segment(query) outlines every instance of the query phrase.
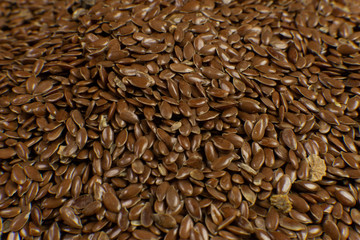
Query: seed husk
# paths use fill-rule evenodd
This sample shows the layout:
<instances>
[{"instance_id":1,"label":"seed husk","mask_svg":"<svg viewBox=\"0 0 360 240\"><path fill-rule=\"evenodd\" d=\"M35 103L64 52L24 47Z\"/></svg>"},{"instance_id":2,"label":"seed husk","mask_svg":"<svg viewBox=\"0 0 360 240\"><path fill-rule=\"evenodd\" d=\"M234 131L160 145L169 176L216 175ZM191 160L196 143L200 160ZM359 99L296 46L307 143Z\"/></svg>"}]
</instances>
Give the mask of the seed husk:
<instances>
[{"instance_id":1,"label":"seed husk","mask_svg":"<svg viewBox=\"0 0 360 240\"><path fill-rule=\"evenodd\" d=\"M310 169L309 180L314 182L318 181L322 179L322 177L326 175L326 166L325 161L318 156L314 155L310 155L306 160L308 162Z\"/></svg>"}]
</instances>

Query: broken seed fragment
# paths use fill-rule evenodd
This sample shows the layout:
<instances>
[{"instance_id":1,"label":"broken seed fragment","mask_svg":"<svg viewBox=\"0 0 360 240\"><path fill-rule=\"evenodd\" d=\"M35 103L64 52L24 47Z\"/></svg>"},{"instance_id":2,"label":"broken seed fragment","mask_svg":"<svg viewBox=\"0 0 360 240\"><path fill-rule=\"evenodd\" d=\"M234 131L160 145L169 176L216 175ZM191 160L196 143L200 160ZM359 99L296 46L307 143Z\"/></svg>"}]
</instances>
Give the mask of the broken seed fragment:
<instances>
[{"instance_id":1,"label":"broken seed fragment","mask_svg":"<svg viewBox=\"0 0 360 240\"><path fill-rule=\"evenodd\" d=\"M292 204L287 194L275 194L277 195L272 195L270 198L271 205L272 205L281 210L285 213L289 213L292 208Z\"/></svg>"},{"instance_id":2,"label":"broken seed fragment","mask_svg":"<svg viewBox=\"0 0 360 240\"><path fill-rule=\"evenodd\" d=\"M314 154L313 154L306 158L306 160L310 167L309 180L313 182L320 181L326 174L326 165L325 160Z\"/></svg>"}]
</instances>

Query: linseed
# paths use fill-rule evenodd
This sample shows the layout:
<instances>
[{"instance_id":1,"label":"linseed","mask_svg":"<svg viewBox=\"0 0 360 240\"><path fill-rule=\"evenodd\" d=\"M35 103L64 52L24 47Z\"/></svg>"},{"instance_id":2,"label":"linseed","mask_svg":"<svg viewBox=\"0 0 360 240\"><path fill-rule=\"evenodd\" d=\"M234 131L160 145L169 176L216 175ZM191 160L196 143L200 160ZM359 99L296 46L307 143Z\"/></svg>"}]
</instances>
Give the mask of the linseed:
<instances>
[{"instance_id":1,"label":"linseed","mask_svg":"<svg viewBox=\"0 0 360 240\"><path fill-rule=\"evenodd\" d=\"M0 175L0 238L9 239L266 239L360 239L359 220L359 115L360 100L359 95L360 10L354 1L246 1L210 0L188 1L87 0L81 1L18 2L6 1L0 3Z\"/></svg>"}]
</instances>

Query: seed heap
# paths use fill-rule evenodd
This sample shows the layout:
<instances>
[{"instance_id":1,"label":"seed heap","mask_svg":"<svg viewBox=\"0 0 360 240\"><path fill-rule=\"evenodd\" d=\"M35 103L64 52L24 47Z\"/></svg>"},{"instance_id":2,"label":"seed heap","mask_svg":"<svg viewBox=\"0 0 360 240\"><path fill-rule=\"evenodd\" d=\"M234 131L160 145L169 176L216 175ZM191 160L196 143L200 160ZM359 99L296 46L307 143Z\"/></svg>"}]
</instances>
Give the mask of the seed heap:
<instances>
[{"instance_id":1,"label":"seed heap","mask_svg":"<svg viewBox=\"0 0 360 240\"><path fill-rule=\"evenodd\" d=\"M360 12L356 2L312 1L255 1L208 0L194 1L90 0L84 1L6 0L0 2L0 231L3 239L143 239L197 239L201 240L242 239L282 240L287 239L360 240L360 154L359 112L360 100Z\"/></svg>"}]
</instances>

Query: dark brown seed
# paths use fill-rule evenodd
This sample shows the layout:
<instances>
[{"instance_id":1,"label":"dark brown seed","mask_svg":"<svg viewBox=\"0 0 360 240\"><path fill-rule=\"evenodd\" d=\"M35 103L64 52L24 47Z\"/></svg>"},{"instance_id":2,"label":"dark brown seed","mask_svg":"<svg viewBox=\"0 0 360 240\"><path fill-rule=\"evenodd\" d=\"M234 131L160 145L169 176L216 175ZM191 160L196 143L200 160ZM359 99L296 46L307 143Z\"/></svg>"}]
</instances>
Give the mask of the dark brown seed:
<instances>
[{"instance_id":1,"label":"dark brown seed","mask_svg":"<svg viewBox=\"0 0 360 240\"><path fill-rule=\"evenodd\" d=\"M56 198L60 198L66 195L70 190L72 182L72 179L64 179L59 185L57 189L57 191L55 197Z\"/></svg>"},{"instance_id":2,"label":"dark brown seed","mask_svg":"<svg viewBox=\"0 0 360 240\"><path fill-rule=\"evenodd\" d=\"M166 194L166 201L168 205L171 209L175 209L179 206L180 202L180 198L177 191L176 190L174 186L170 186Z\"/></svg>"},{"instance_id":3,"label":"dark brown seed","mask_svg":"<svg viewBox=\"0 0 360 240\"><path fill-rule=\"evenodd\" d=\"M264 138L265 130L266 126L264 120L262 119L260 119L254 126L252 130L251 136L254 141L259 141Z\"/></svg>"},{"instance_id":4,"label":"dark brown seed","mask_svg":"<svg viewBox=\"0 0 360 240\"><path fill-rule=\"evenodd\" d=\"M290 190L292 186L291 180L289 176L286 174L284 174L279 180L279 182L277 184L277 190L278 194L287 194Z\"/></svg>"},{"instance_id":5,"label":"dark brown seed","mask_svg":"<svg viewBox=\"0 0 360 240\"><path fill-rule=\"evenodd\" d=\"M14 165L11 172L11 180L16 183L20 185L24 184L26 180L26 178L23 168L22 168L18 165Z\"/></svg>"},{"instance_id":6,"label":"dark brown seed","mask_svg":"<svg viewBox=\"0 0 360 240\"><path fill-rule=\"evenodd\" d=\"M193 68L188 66L184 64L182 64L172 63L174 64L170 64L170 69L175 72L184 73L189 73L194 71L194 69Z\"/></svg>"},{"instance_id":7,"label":"dark brown seed","mask_svg":"<svg viewBox=\"0 0 360 240\"><path fill-rule=\"evenodd\" d=\"M146 203L141 212L140 217L140 221L141 225L147 228L151 226L153 223L153 213L151 207L149 203Z\"/></svg>"},{"instance_id":8,"label":"dark brown seed","mask_svg":"<svg viewBox=\"0 0 360 240\"><path fill-rule=\"evenodd\" d=\"M42 182L44 180L43 177L39 171L33 166L26 166L24 167L24 171L26 175L26 176L35 181Z\"/></svg>"},{"instance_id":9,"label":"dark brown seed","mask_svg":"<svg viewBox=\"0 0 360 240\"><path fill-rule=\"evenodd\" d=\"M356 202L356 201L352 194L345 190L340 189L340 190L335 191L335 196L338 200L340 202L345 206L351 206L351 207L355 206Z\"/></svg>"},{"instance_id":10,"label":"dark brown seed","mask_svg":"<svg viewBox=\"0 0 360 240\"><path fill-rule=\"evenodd\" d=\"M125 199L129 199L137 195L142 189L142 184L136 183L137 184L132 184L122 190L121 191L119 197L120 200Z\"/></svg>"},{"instance_id":11,"label":"dark brown seed","mask_svg":"<svg viewBox=\"0 0 360 240\"><path fill-rule=\"evenodd\" d=\"M234 149L234 145L229 141L221 137L217 136L216 136L212 138L212 140L214 144L215 147L221 150L228 151L226 150L230 151Z\"/></svg>"},{"instance_id":12,"label":"dark brown seed","mask_svg":"<svg viewBox=\"0 0 360 240\"><path fill-rule=\"evenodd\" d=\"M158 240L159 238L159 237L155 235L155 234L150 231L142 230L138 230L138 229L134 231L133 230L132 234L135 239L146 240Z\"/></svg>"},{"instance_id":13,"label":"dark brown seed","mask_svg":"<svg viewBox=\"0 0 360 240\"><path fill-rule=\"evenodd\" d=\"M11 223L10 227L11 231L16 232L23 228L25 224L26 224L30 216L30 211L26 211L16 216L11 222Z\"/></svg>"},{"instance_id":14,"label":"dark brown seed","mask_svg":"<svg viewBox=\"0 0 360 240\"><path fill-rule=\"evenodd\" d=\"M18 207L8 207L8 208L0 210L0 216L3 218L13 218L20 214L21 213L21 209Z\"/></svg>"},{"instance_id":15,"label":"dark brown seed","mask_svg":"<svg viewBox=\"0 0 360 240\"><path fill-rule=\"evenodd\" d=\"M0 159L10 159L14 156L16 155L16 151L12 148L1 148L0 151Z\"/></svg>"},{"instance_id":16,"label":"dark brown seed","mask_svg":"<svg viewBox=\"0 0 360 240\"><path fill-rule=\"evenodd\" d=\"M138 122L139 121L138 116L134 113L130 111L125 110L120 112L120 118L126 122L128 122L134 124Z\"/></svg>"},{"instance_id":17,"label":"dark brown seed","mask_svg":"<svg viewBox=\"0 0 360 240\"><path fill-rule=\"evenodd\" d=\"M142 76L128 76L123 79L124 82L128 82L132 85L139 88L147 88L151 86L154 82L154 80L149 76L150 77Z\"/></svg>"},{"instance_id":18,"label":"dark brown seed","mask_svg":"<svg viewBox=\"0 0 360 240\"><path fill-rule=\"evenodd\" d=\"M86 143L87 143L88 137L88 136L87 132L85 128L80 128L76 135L76 143L79 148L80 149L84 148Z\"/></svg>"},{"instance_id":19,"label":"dark brown seed","mask_svg":"<svg viewBox=\"0 0 360 240\"><path fill-rule=\"evenodd\" d=\"M172 228L176 227L177 224L176 221L174 217L168 214L155 214L154 213L153 218L155 222L155 223L162 227L167 228Z\"/></svg>"},{"instance_id":20,"label":"dark brown seed","mask_svg":"<svg viewBox=\"0 0 360 240\"><path fill-rule=\"evenodd\" d=\"M182 238L186 239L190 237L190 233L193 228L194 225L189 215L186 215L182 220L180 224L179 232L179 236Z\"/></svg>"},{"instance_id":21,"label":"dark brown seed","mask_svg":"<svg viewBox=\"0 0 360 240\"><path fill-rule=\"evenodd\" d=\"M134 147L134 151L136 156L141 157L145 152L148 146L148 140L145 136L141 136L135 143Z\"/></svg>"},{"instance_id":22,"label":"dark brown seed","mask_svg":"<svg viewBox=\"0 0 360 240\"><path fill-rule=\"evenodd\" d=\"M120 211L121 207L121 205L119 199L118 200L117 196L110 192L105 192L103 198L103 203L106 209L107 209L112 212L118 213Z\"/></svg>"},{"instance_id":23,"label":"dark brown seed","mask_svg":"<svg viewBox=\"0 0 360 240\"><path fill-rule=\"evenodd\" d=\"M64 221L65 223L71 227L77 228L81 228L84 226L82 226L80 218L75 214L74 210L70 207L64 207L66 206L62 207L61 207L59 211L61 217Z\"/></svg>"},{"instance_id":24,"label":"dark brown seed","mask_svg":"<svg viewBox=\"0 0 360 240\"><path fill-rule=\"evenodd\" d=\"M26 160L28 160L30 152L29 148L22 142L18 142L15 147L15 150L19 158Z\"/></svg>"},{"instance_id":25,"label":"dark brown seed","mask_svg":"<svg viewBox=\"0 0 360 240\"><path fill-rule=\"evenodd\" d=\"M54 84L54 82L50 80L46 80L44 81L40 81L40 82L35 88L33 93L37 95L39 94L41 95L46 93L52 89Z\"/></svg>"},{"instance_id":26,"label":"dark brown seed","mask_svg":"<svg viewBox=\"0 0 360 240\"><path fill-rule=\"evenodd\" d=\"M232 153L230 153L228 154L215 159L214 160L212 163L211 168L216 171L222 170L228 167L235 158L235 155Z\"/></svg>"},{"instance_id":27,"label":"dark brown seed","mask_svg":"<svg viewBox=\"0 0 360 240\"><path fill-rule=\"evenodd\" d=\"M185 202L185 206L190 215L195 221L203 219L202 218L202 213L201 208L198 202L193 198L186 198L184 202Z\"/></svg>"},{"instance_id":28,"label":"dark brown seed","mask_svg":"<svg viewBox=\"0 0 360 240\"><path fill-rule=\"evenodd\" d=\"M111 127L105 127L102 132L101 138L101 142L104 147L109 149L113 143L114 141L114 133Z\"/></svg>"},{"instance_id":29,"label":"dark brown seed","mask_svg":"<svg viewBox=\"0 0 360 240\"><path fill-rule=\"evenodd\" d=\"M286 229L294 231L300 231L305 229L305 225L304 225L297 221L291 218L290 218L283 216L284 217L280 217L279 224L280 226L285 228Z\"/></svg>"},{"instance_id":30,"label":"dark brown seed","mask_svg":"<svg viewBox=\"0 0 360 240\"><path fill-rule=\"evenodd\" d=\"M266 227L266 228L271 231L272 230L276 230L278 228L279 222L279 214L272 206L267 214L265 221Z\"/></svg>"},{"instance_id":31,"label":"dark brown seed","mask_svg":"<svg viewBox=\"0 0 360 240\"><path fill-rule=\"evenodd\" d=\"M0 231L7 239L215 239L360 239L359 212L356 207L359 200L359 112L360 102L359 7L350 1L212 1L106 1L84 0L63 3L22 1L18 4L3 0L0 5L1 38L0 43L0 183Z\"/></svg>"},{"instance_id":32,"label":"dark brown seed","mask_svg":"<svg viewBox=\"0 0 360 240\"><path fill-rule=\"evenodd\" d=\"M338 240L341 238L340 232L335 222L331 220L326 220L323 224L323 228L325 233L329 235L331 239Z\"/></svg>"},{"instance_id":33,"label":"dark brown seed","mask_svg":"<svg viewBox=\"0 0 360 240\"><path fill-rule=\"evenodd\" d=\"M95 214L100 211L100 210L102 206L101 202L97 201L94 201L90 203L86 205L87 206L83 209L82 213L86 216L94 215Z\"/></svg>"},{"instance_id":34,"label":"dark brown seed","mask_svg":"<svg viewBox=\"0 0 360 240\"><path fill-rule=\"evenodd\" d=\"M286 145L287 146L292 150L296 150L297 148L297 141L296 137L294 133L291 129L284 129L281 135L282 137L282 139Z\"/></svg>"}]
</instances>

